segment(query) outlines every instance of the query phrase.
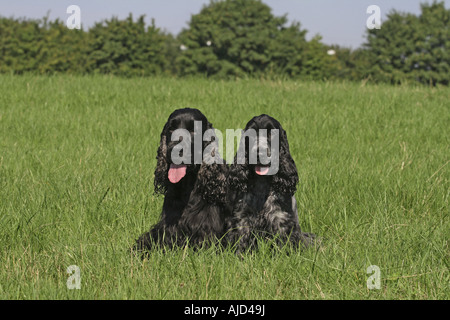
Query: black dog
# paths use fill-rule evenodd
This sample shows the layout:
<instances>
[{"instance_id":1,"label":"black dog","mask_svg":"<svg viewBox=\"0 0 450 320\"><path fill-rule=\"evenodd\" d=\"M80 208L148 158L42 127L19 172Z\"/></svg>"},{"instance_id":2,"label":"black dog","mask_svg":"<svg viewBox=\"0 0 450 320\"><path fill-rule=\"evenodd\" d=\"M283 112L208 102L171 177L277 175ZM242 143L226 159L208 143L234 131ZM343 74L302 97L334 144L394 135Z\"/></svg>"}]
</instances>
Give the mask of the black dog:
<instances>
[{"instance_id":1,"label":"black dog","mask_svg":"<svg viewBox=\"0 0 450 320\"><path fill-rule=\"evenodd\" d=\"M267 115L261 115L250 120L246 126L239 147L246 151L239 164L238 154L235 158L228 175L229 200L233 205L231 217L227 219L227 231L224 238L227 245L235 246L238 252L257 247L257 239L271 239L278 245L290 244L296 247L300 246L305 247L312 243L314 235L301 232L298 219L296 201L294 195L299 178L294 161L290 154L286 132L277 120ZM266 153L272 157L270 165L261 163L260 158L252 164L250 152L256 152L260 155ZM272 132L273 128L274 141L278 141L278 160L271 150ZM245 137L252 128L257 135L257 141ZM266 129L266 135L261 135L260 129ZM271 169L276 174L270 174Z\"/></svg>"},{"instance_id":2,"label":"black dog","mask_svg":"<svg viewBox=\"0 0 450 320\"><path fill-rule=\"evenodd\" d=\"M226 194L225 189L227 166L223 164L212 163L207 165L203 160L200 164L195 164L195 154L204 151L206 147L217 142L213 138L205 142L200 138L202 148L195 148L194 141L199 141L197 134L203 135L207 129L213 129L212 125L198 109L185 108L174 111L170 116L162 131L160 143L157 153L157 164L154 181L155 193L165 195L160 221L148 232L142 235L136 242L135 249L139 251L150 250L155 246L159 247L172 248L176 246L183 246L188 243L194 247L206 245L222 236L224 231L224 219L223 204ZM183 139L172 141L172 133L177 129L184 129L190 132L191 138L191 155L186 154L190 164L174 164L172 157L173 150ZM201 122L202 132L195 132L194 121ZM184 150L178 153L182 155Z\"/></svg>"}]
</instances>

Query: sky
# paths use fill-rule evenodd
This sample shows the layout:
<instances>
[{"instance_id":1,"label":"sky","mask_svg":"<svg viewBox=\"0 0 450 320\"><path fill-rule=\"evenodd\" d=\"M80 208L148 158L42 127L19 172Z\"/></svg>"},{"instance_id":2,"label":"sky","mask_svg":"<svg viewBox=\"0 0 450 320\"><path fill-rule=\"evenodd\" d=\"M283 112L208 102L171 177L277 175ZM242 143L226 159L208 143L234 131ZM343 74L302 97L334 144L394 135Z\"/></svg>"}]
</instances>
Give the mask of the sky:
<instances>
[{"instance_id":1,"label":"sky","mask_svg":"<svg viewBox=\"0 0 450 320\"><path fill-rule=\"evenodd\" d=\"M59 18L65 22L70 15L65 12L70 5L78 5L81 10L81 23L86 30L96 22L116 16L124 19L131 12L135 18L141 15L146 14L146 21L150 23L151 17L155 19L156 26L171 33L176 34L186 27L191 15L199 12L204 4L208 4L209 0L104 0L0 0L0 16L9 17L43 18L48 12L51 20ZM376 5L380 7L382 21L391 10L420 14L420 3L426 2L430 4L431 0L262 0L272 8L274 14L278 16L286 14L290 22L296 21L301 23L302 28L308 30L307 37L309 39L316 35L321 35L325 44L335 44L346 47L356 48L365 42L366 22L370 15L366 12L369 5ZM446 7L450 8L450 0L444 0Z\"/></svg>"}]
</instances>

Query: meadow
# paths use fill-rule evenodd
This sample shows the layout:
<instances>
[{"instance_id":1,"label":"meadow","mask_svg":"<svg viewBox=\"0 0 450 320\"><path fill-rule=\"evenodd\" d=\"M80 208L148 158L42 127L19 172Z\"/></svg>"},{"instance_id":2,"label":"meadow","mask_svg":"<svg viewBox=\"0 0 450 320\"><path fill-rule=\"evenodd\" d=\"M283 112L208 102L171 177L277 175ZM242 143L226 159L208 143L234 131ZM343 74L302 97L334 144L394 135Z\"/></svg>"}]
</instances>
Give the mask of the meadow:
<instances>
[{"instance_id":1,"label":"meadow","mask_svg":"<svg viewBox=\"0 0 450 320\"><path fill-rule=\"evenodd\" d=\"M137 78L128 79L104 76L20 76L0 75L0 299L450 299L449 248L450 89L444 88L317 82L253 80L213 81L205 79ZM143 261L129 252L136 238L158 220L164 198L153 195L153 175L160 132L170 113L180 107L195 107L201 110L219 130L243 128L252 116L266 113L278 119L286 130L300 179L296 195L301 230L315 233L323 239L320 247L298 252L263 247L258 252L238 256L229 250L210 248L194 252L188 248L166 252L156 251ZM69 265L77 265L81 272L81 289L67 289ZM369 289L367 268L372 265L380 267L381 289Z\"/></svg>"}]
</instances>

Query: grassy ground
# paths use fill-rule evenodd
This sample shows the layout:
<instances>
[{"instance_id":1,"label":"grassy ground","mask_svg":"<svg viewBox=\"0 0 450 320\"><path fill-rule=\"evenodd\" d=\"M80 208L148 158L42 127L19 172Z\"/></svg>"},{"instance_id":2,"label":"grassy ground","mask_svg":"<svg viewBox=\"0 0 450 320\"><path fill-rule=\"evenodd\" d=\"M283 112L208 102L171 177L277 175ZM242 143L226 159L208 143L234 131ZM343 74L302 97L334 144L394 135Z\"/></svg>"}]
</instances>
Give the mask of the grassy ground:
<instances>
[{"instance_id":1,"label":"grassy ground","mask_svg":"<svg viewBox=\"0 0 450 320\"><path fill-rule=\"evenodd\" d=\"M255 81L220 82L197 79L185 80L161 79L121 79L106 77L22 77L0 76L0 299L360 299L449 299L449 237L449 165L450 89L439 89L348 84ZM168 253L157 252L143 262L129 254L128 249L137 237L157 221L162 205L162 197L153 196L153 174L160 131L169 114L177 107L198 107L219 130L243 128L252 116L266 112L278 119L287 131L291 150L299 171L300 181L297 194L301 229L319 234L324 240L321 249L287 254L263 249L257 253L240 258L227 251L219 253L212 249L195 252L181 250ZM79 266L81 273L81 290L68 290L66 268L71 265ZM375 264L381 269L381 290L367 289L367 267Z\"/></svg>"}]
</instances>

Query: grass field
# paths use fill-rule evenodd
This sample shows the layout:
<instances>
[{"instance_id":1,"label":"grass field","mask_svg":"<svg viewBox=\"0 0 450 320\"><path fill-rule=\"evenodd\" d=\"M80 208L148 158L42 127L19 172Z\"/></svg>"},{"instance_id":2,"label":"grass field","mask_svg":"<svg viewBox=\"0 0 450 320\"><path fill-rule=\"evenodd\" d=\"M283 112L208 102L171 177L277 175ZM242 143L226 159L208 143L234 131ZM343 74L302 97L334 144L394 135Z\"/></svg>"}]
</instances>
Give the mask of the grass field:
<instances>
[{"instance_id":1,"label":"grass field","mask_svg":"<svg viewBox=\"0 0 450 320\"><path fill-rule=\"evenodd\" d=\"M234 82L211 81L200 79L122 79L110 77L42 77L1 75L0 80L0 299L450 299L449 249L450 89L441 88L380 86L353 84L243 80ZM248 120L255 115L267 113L278 119L287 131L291 150L299 172L300 182L296 196L302 229L323 237L323 247L302 252L274 252L265 248L241 258L228 251L207 249L197 252L186 250L153 253L148 260L140 261L127 251L136 238L158 220L163 198L153 195L153 175L160 131L169 114L177 107L196 107L202 110L218 130L243 128ZM69 276L65 270L71 265L77 265L81 272L81 290L68 290L66 283ZM379 266L381 273L381 289L368 290L366 269L371 265Z\"/></svg>"}]
</instances>

